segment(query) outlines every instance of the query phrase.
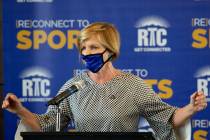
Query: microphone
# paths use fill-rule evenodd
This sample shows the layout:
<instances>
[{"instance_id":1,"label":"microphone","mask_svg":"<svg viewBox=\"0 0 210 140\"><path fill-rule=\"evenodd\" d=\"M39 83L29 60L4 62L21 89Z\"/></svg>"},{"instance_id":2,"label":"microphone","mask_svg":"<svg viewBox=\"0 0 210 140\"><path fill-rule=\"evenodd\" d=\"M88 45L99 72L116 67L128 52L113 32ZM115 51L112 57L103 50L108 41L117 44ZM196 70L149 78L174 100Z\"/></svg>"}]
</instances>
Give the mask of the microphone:
<instances>
[{"instance_id":1,"label":"microphone","mask_svg":"<svg viewBox=\"0 0 210 140\"><path fill-rule=\"evenodd\" d=\"M84 80L80 80L80 81L74 83L73 85L63 92L62 92L47 102L47 106L52 105L59 105L61 101L62 101L66 98L80 90L84 88L85 87L85 83Z\"/></svg>"}]
</instances>

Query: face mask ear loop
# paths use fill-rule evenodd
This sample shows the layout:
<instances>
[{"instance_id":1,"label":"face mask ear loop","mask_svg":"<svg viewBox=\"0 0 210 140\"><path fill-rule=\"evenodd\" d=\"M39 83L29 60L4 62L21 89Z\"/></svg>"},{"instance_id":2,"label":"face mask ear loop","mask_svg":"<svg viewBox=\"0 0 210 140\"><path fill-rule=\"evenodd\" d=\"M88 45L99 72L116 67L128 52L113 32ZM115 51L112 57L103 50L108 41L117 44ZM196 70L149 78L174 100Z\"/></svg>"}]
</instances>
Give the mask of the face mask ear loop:
<instances>
[{"instance_id":1,"label":"face mask ear loop","mask_svg":"<svg viewBox=\"0 0 210 140\"><path fill-rule=\"evenodd\" d=\"M111 60L114 55L111 55L103 64L100 69L95 72L97 72L109 61Z\"/></svg>"},{"instance_id":2,"label":"face mask ear loop","mask_svg":"<svg viewBox=\"0 0 210 140\"><path fill-rule=\"evenodd\" d=\"M106 48L101 54L103 55L107 50Z\"/></svg>"},{"instance_id":3,"label":"face mask ear loop","mask_svg":"<svg viewBox=\"0 0 210 140\"><path fill-rule=\"evenodd\" d=\"M104 63L104 64L111 60L112 60L112 59L114 55L111 55Z\"/></svg>"}]
</instances>

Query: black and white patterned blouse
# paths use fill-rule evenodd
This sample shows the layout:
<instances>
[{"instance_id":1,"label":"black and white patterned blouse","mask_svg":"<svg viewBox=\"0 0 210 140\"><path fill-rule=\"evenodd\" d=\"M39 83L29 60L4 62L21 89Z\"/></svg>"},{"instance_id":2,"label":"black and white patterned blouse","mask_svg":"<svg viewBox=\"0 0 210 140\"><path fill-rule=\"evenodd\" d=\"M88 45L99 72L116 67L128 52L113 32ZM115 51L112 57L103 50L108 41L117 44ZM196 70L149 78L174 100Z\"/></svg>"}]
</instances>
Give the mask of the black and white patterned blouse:
<instances>
[{"instance_id":1,"label":"black and white patterned blouse","mask_svg":"<svg viewBox=\"0 0 210 140\"><path fill-rule=\"evenodd\" d=\"M61 128L65 128L69 121L73 119L75 123L76 130L81 132L87 132L85 131L94 132L136 132L138 129L138 125L139 117L142 116L146 118L149 123L161 140L174 140L175 136L171 121L172 115L175 112L176 108L169 105L161 101L157 94L155 94L153 90L140 78L131 74L125 73L121 75L115 77L111 80L103 84L99 84L95 82L90 78L86 72L82 74L73 78L66 82L63 86L59 91L58 94L63 91L70 87L73 83L80 80L84 80L86 82L86 86L81 90L67 98L60 104L62 112L61 118ZM46 113L41 115L36 114L37 118L40 123L42 131L55 131L56 119L56 111L53 105L49 107Z\"/></svg>"}]
</instances>

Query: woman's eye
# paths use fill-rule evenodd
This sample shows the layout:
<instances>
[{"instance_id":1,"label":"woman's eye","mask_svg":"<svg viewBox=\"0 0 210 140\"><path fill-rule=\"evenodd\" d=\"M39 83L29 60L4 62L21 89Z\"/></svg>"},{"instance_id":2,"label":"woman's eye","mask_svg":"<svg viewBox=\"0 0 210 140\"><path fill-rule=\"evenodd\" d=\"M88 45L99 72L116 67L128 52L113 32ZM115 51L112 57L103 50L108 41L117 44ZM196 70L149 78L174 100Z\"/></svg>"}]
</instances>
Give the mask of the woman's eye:
<instances>
[{"instance_id":1,"label":"woman's eye","mask_svg":"<svg viewBox=\"0 0 210 140\"><path fill-rule=\"evenodd\" d=\"M82 47L81 50L82 51L86 49L85 47Z\"/></svg>"},{"instance_id":2,"label":"woman's eye","mask_svg":"<svg viewBox=\"0 0 210 140\"><path fill-rule=\"evenodd\" d=\"M91 46L91 49L98 49L98 47L96 46Z\"/></svg>"}]
</instances>

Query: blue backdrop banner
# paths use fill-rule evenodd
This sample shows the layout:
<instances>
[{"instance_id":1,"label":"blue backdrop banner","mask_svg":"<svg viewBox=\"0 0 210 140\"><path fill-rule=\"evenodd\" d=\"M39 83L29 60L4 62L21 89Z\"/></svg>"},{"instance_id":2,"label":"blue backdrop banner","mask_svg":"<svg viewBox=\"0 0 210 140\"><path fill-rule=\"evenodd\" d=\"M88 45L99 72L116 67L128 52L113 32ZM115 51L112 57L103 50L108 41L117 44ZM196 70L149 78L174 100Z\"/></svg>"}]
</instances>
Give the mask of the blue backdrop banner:
<instances>
[{"instance_id":1,"label":"blue backdrop banner","mask_svg":"<svg viewBox=\"0 0 210 140\"><path fill-rule=\"evenodd\" d=\"M33 112L38 113L45 113L46 109L46 102L54 96L62 85L70 78L83 72L84 68L81 62L76 48L78 35L81 29L91 23L98 21L112 22L118 29L121 36L121 53L119 58L113 65L124 71L132 73L146 80L146 81L164 101L176 106L181 107L189 103L190 95L195 91L202 89L210 102L210 10L210 1L206 0L180 0L172 1L164 0L160 1L142 0L134 0L130 1L126 0L105 0L101 1L95 0L12 0L3 0L3 40L4 62L4 77L5 85L4 90L4 95L9 92L15 93L26 107ZM205 140L210 139L210 110L208 106L206 110L197 114L191 119L192 129L192 140ZM14 135L19 119L14 114L4 111L5 140L9 140L14 139ZM144 121L142 127L138 127L140 132L143 129L147 131L152 131ZM69 125L69 130L75 127L72 121Z\"/></svg>"}]
</instances>

